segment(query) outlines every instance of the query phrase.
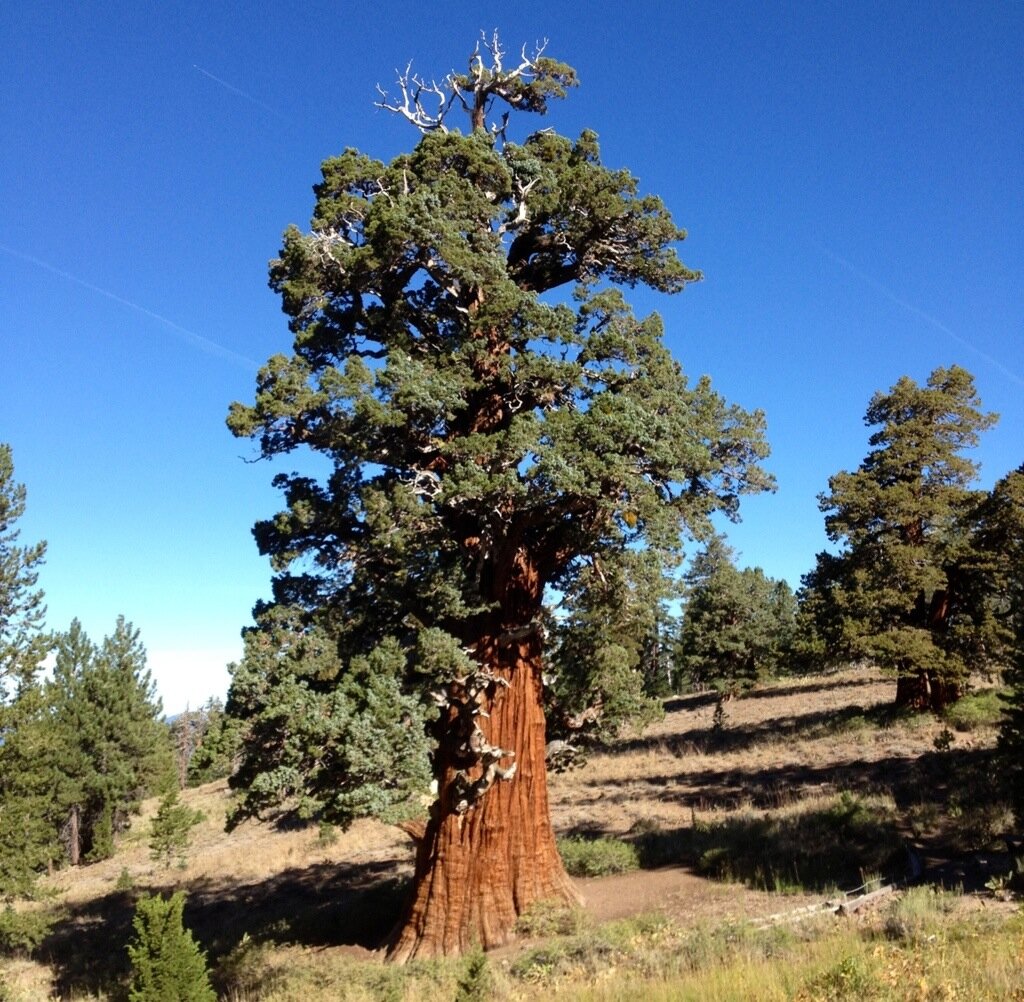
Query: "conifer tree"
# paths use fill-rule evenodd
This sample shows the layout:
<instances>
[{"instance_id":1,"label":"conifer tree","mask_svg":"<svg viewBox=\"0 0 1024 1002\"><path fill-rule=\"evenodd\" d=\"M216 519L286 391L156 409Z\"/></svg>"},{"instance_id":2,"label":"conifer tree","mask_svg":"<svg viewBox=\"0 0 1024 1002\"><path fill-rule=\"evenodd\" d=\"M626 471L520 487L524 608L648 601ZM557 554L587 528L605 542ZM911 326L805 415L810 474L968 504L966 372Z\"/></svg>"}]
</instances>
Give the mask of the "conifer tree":
<instances>
[{"instance_id":1,"label":"conifer tree","mask_svg":"<svg viewBox=\"0 0 1024 1002\"><path fill-rule=\"evenodd\" d=\"M173 764L166 725L159 719L161 710L148 669L138 631L121 616L113 632L96 648L85 634L77 619L58 640L54 677L46 690L49 712L42 725L49 728L55 781L54 803L64 812L64 836L71 864L105 858L113 852L113 834L127 826L143 797L173 780Z\"/></svg>"},{"instance_id":2,"label":"conifer tree","mask_svg":"<svg viewBox=\"0 0 1024 1002\"><path fill-rule=\"evenodd\" d=\"M178 788L174 787L164 796L152 821L150 841L151 858L156 861L163 861L166 868L176 859L180 865L184 864L191 841L192 829L203 820L202 812L193 810L181 802Z\"/></svg>"},{"instance_id":3,"label":"conifer tree","mask_svg":"<svg viewBox=\"0 0 1024 1002\"><path fill-rule=\"evenodd\" d=\"M47 651L48 639L42 630L45 613L42 590L36 588L39 570L45 556L46 544L42 542L26 546L19 545L20 530L15 525L25 512L26 488L15 481L12 451L9 445L0 442L0 736L3 728L2 707L18 688L34 676Z\"/></svg>"},{"instance_id":4,"label":"conifer tree","mask_svg":"<svg viewBox=\"0 0 1024 1002\"><path fill-rule=\"evenodd\" d=\"M184 893L179 891L166 900L157 895L139 899L133 923L134 937L127 949L131 965L131 978L128 997L131 1002L215 1002L216 996L210 983L205 955L183 923Z\"/></svg>"},{"instance_id":5,"label":"conifer tree","mask_svg":"<svg viewBox=\"0 0 1024 1002\"><path fill-rule=\"evenodd\" d=\"M50 792L35 766L38 750L21 738L24 732L31 729L42 708L36 675L51 640L42 630L45 610L42 591L35 587L47 544L19 545L20 531L16 524L25 512L26 489L15 481L11 446L0 443L0 902L29 892L38 870L56 854L55 837L46 820Z\"/></svg>"},{"instance_id":6,"label":"conifer tree","mask_svg":"<svg viewBox=\"0 0 1024 1002\"><path fill-rule=\"evenodd\" d=\"M1000 730L998 746L1014 812L1019 826L1024 826L1024 464L998 481L981 510L979 535L983 551L987 557L988 592L993 599L990 604L999 649L1005 653L1007 694Z\"/></svg>"},{"instance_id":7,"label":"conifer tree","mask_svg":"<svg viewBox=\"0 0 1024 1002\"><path fill-rule=\"evenodd\" d=\"M760 567L739 569L734 564L734 553L721 536L714 536L696 557L684 577L686 587L677 658L680 670L696 686L712 685L725 693L747 688L759 679L776 674L782 669L791 644L796 614L796 603L788 583L768 578Z\"/></svg>"},{"instance_id":8,"label":"conifer tree","mask_svg":"<svg viewBox=\"0 0 1024 1002\"><path fill-rule=\"evenodd\" d=\"M701 276L680 263L674 246L684 236L659 198L642 194L632 173L603 165L595 132L570 139L545 129L513 142L513 112L542 112L577 83L574 70L539 51L510 63L495 36L474 52L467 71L434 84L403 73L397 98L381 102L421 131L417 147L385 164L351 148L324 163L310 232L290 227L270 272L294 337L292 354L271 357L259 374L254 405L233 404L228 423L235 435L252 437L268 459L307 447L330 464L321 480L304 473L278 475L286 509L254 530L275 571L273 600L261 605L232 682L228 708L246 727L242 761L231 783L245 793L235 820L283 807L343 824L364 813L396 819L420 801L433 779L437 793L419 843L412 894L389 953L397 961L498 944L512 935L518 915L539 899L575 900L550 825L545 777L545 596L551 588L570 594L627 550L648 547L668 567L688 533L706 535L714 512L735 516L741 494L768 488L763 416L725 403L704 377L691 384L663 345L660 317L636 318L620 289L640 284L671 294ZM469 117L465 135L451 126L461 111Z\"/></svg>"},{"instance_id":9,"label":"conifer tree","mask_svg":"<svg viewBox=\"0 0 1024 1002\"><path fill-rule=\"evenodd\" d=\"M963 652L973 647L962 631L974 630L974 622L964 614L970 595L964 572L972 550L971 518L979 496L970 486L977 476L977 464L962 453L976 445L980 434L995 422L996 416L982 411L971 374L957 366L934 370L923 387L905 375L886 393L876 393L868 407L864 423L877 429L869 438L871 450L856 472L840 472L829 479L829 492L818 497L829 538L844 547L839 555L821 554L815 573L804 582L816 589L816 605L834 649L851 658L868 658L897 674L897 704L937 709L958 697L969 666Z\"/></svg>"}]
</instances>

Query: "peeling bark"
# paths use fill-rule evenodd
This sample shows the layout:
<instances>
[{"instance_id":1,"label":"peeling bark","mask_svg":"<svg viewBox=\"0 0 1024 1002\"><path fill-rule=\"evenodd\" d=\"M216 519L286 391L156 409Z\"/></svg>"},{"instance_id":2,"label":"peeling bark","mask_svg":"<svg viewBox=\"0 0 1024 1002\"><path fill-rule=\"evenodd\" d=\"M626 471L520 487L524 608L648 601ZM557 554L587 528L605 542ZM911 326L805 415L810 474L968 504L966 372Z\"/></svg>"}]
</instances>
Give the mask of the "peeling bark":
<instances>
[{"instance_id":1,"label":"peeling bark","mask_svg":"<svg viewBox=\"0 0 1024 1002\"><path fill-rule=\"evenodd\" d=\"M468 808L462 807L467 779L480 779L486 767L478 760L467 770L465 745L455 709L449 709L437 754L438 796L422 839L418 844L413 888L403 916L389 944L388 958L397 962L458 954L478 944L487 950L513 938L518 917L536 903L547 899L576 905L580 899L562 865L551 826L546 781L546 740L542 696L542 638L537 630L525 630L512 642L507 637L518 625L496 625L476 643L475 653L483 669L502 681L490 684L476 721L489 745L512 752L503 763L517 765L513 777L496 779ZM539 581L520 550L513 562L513 606L532 605L531 591L539 601Z\"/></svg>"}]
</instances>

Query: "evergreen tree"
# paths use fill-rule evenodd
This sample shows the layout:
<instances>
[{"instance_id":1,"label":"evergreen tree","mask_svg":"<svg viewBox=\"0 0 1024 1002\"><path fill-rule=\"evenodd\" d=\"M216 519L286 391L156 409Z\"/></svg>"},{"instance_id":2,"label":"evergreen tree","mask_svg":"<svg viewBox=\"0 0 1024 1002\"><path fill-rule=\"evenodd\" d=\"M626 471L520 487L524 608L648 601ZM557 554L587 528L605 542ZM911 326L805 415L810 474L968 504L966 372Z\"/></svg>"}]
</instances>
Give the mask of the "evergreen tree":
<instances>
[{"instance_id":1,"label":"evergreen tree","mask_svg":"<svg viewBox=\"0 0 1024 1002\"><path fill-rule=\"evenodd\" d=\"M20 531L15 525L25 512L26 491L24 486L15 482L11 447L0 442L0 739L4 728L3 704L9 700L20 686L27 683L35 674L47 651L49 638L42 632L45 610L42 591L36 588L39 569L45 556L46 544L42 542L27 546L18 546Z\"/></svg>"},{"instance_id":2,"label":"evergreen tree","mask_svg":"<svg viewBox=\"0 0 1024 1002\"><path fill-rule=\"evenodd\" d=\"M32 748L21 737L42 711L36 674L49 646L49 637L41 631L45 612L42 591L36 588L39 569L45 554L45 543L18 546L20 531L15 525L25 512L26 489L14 480L12 451L8 445L0 443L0 902L30 892L36 872L55 854L55 840L44 817L49 804L49 789L33 765L39 749Z\"/></svg>"},{"instance_id":3,"label":"evergreen tree","mask_svg":"<svg viewBox=\"0 0 1024 1002\"><path fill-rule=\"evenodd\" d=\"M205 719L196 747L188 763L187 785L196 786L230 776L236 768L241 740L239 722L225 712L223 703L218 700L211 700L203 709Z\"/></svg>"},{"instance_id":4,"label":"evergreen tree","mask_svg":"<svg viewBox=\"0 0 1024 1002\"><path fill-rule=\"evenodd\" d=\"M128 998L132 1002L215 1002L216 996L210 983L205 956L183 923L184 893L179 891L166 900L157 895L139 899L133 923L134 937L127 949L131 965L131 979Z\"/></svg>"},{"instance_id":5,"label":"evergreen tree","mask_svg":"<svg viewBox=\"0 0 1024 1002\"><path fill-rule=\"evenodd\" d=\"M114 631L97 647L88 639L77 620L58 640L55 671L46 691L50 714L42 723L49 730L55 775L54 803L64 812L64 838L70 863L107 858L113 851L114 833L126 828L144 796L173 781L173 764L166 725L160 720L160 708L137 629L119 616Z\"/></svg>"},{"instance_id":6,"label":"evergreen tree","mask_svg":"<svg viewBox=\"0 0 1024 1002\"><path fill-rule=\"evenodd\" d=\"M979 497L970 487L978 466L963 454L996 419L995 415L982 412L972 376L961 367L935 369L924 387L904 376L886 393L877 393L870 402L864 422L878 429L869 438L871 450L856 472L840 472L829 479L829 492L818 497L829 538L844 547L838 555L822 554L815 572L804 583L813 589L825 636L838 656L869 659L897 673L897 704L938 709L958 697L969 667L964 652L972 648L973 618L965 614L971 596L965 571L972 550L971 516Z\"/></svg>"},{"instance_id":7,"label":"evergreen tree","mask_svg":"<svg viewBox=\"0 0 1024 1002\"><path fill-rule=\"evenodd\" d=\"M225 714L223 701L211 697L199 710L187 710L177 715L170 723L171 742L174 752L180 787L195 786L228 776L233 770L238 747L237 721Z\"/></svg>"},{"instance_id":8,"label":"evergreen tree","mask_svg":"<svg viewBox=\"0 0 1024 1002\"><path fill-rule=\"evenodd\" d=\"M551 588L568 594L593 584L595 561L608 565L626 550L648 547L666 567L678 555L685 533L707 534L714 512L736 516L740 495L772 485L758 463L767 455L762 415L728 405L704 378L691 385L664 346L659 317L636 318L618 287L641 284L671 294L701 276L680 263L673 245L684 236L658 198L641 194L631 173L603 166L595 133L585 130L575 141L545 129L513 143L508 119L491 124L493 106L540 113L577 82L573 69L538 52L509 67L495 36L474 54L468 70L434 86L406 73L391 108L420 128L416 149L386 164L351 149L323 163L311 232L290 228L270 275L294 334L293 354L273 356L260 372L254 405L233 404L228 424L236 435L253 437L268 459L305 446L329 461L326 476L279 475L286 509L254 530L276 573L272 601L260 605L232 684L228 710L245 723L244 756L231 783L245 794L235 820L282 806L344 824L367 812L394 818L419 801L433 776L438 791L419 847L410 902L389 954L397 960L492 946L511 936L519 914L540 899L576 899L557 852L548 814L543 705L545 594ZM467 135L449 127L458 108L470 116Z\"/></svg>"},{"instance_id":9,"label":"evergreen tree","mask_svg":"<svg viewBox=\"0 0 1024 1002\"><path fill-rule=\"evenodd\" d=\"M661 715L660 702L648 695L648 679L657 675L665 654L662 648L669 603L677 590L657 550L625 550L594 561L579 571L551 617L544 678L548 737L559 742L569 742L574 748L579 740L613 738L626 723L637 727ZM569 749L559 743L562 754Z\"/></svg>"},{"instance_id":10,"label":"evergreen tree","mask_svg":"<svg viewBox=\"0 0 1024 1002\"><path fill-rule=\"evenodd\" d=\"M1006 672L1007 693L999 737L999 751L1018 825L1024 825L1024 464L1003 478L995 485L982 510L979 534L984 552L989 558L987 566L990 593L995 599L991 604L1000 649L1006 652Z\"/></svg>"},{"instance_id":11,"label":"evergreen tree","mask_svg":"<svg viewBox=\"0 0 1024 1002\"><path fill-rule=\"evenodd\" d=\"M696 557L684 577L686 587L677 658L680 670L695 687L711 685L729 693L750 686L759 679L777 674L782 670L791 646L796 614L796 602L786 581L776 581L766 576L761 568L737 569L733 552L721 536L714 536Z\"/></svg>"},{"instance_id":12,"label":"evergreen tree","mask_svg":"<svg viewBox=\"0 0 1024 1002\"><path fill-rule=\"evenodd\" d=\"M175 858L183 866L191 841L191 830L204 819L202 812L193 810L181 802L178 789L174 787L163 797L151 824L151 835L149 844L152 860L164 862L165 867L169 867Z\"/></svg>"}]
</instances>

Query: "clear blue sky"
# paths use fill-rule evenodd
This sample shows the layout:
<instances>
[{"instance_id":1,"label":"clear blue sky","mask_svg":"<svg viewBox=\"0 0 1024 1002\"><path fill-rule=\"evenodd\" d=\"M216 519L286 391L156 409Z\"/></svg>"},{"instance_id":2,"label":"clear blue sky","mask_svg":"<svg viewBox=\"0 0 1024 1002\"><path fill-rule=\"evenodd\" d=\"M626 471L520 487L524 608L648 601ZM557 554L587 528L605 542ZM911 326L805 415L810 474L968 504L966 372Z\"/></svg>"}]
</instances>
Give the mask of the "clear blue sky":
<instances>
[{"instance_id":1,"label":"clear blue sky","mask_svg":"<svg viewBox=\"0 0 1024 1002\"><path fill-rule=\"evenodd\" d=\"M373 106L376 83L388 84L409 59L427 76L463 68L479 32L497 27L512 48L549 37L549 53L577 67L583 84L545 120L523 119L516 128L596 129L607 164L630 167L690 231L681 256L707 278L676 298L640 297L639 307L663 312L672 350L693 377L706 372L729 399L767 411L778 493L745 503L743 524L729 533L743 561L796 584L826 542L815 498L838 469L856 467L868 447L862 416L873 391L955 362L973 371L985 406L1003 415L978 452L984 486L1024 461L1024 69L1024 6L1018 2L779 3L429 2L258 4L216 2L72 4L33 0L0 5L3 99L0 115L0 432L30 493L23 538L50 542L43 583L54 629L78 616L97 640L122 612L140 628L168 711L225 691L224 663L239 653L238 635L271 575L250 539L251 524L277 509L270 468L224 429L228 403L252 398L256 367L290 340L265 274L286 223L307 224L320 161L349 145L386 159L417 140L411 127Z\"/></svg>"}]
</instances>

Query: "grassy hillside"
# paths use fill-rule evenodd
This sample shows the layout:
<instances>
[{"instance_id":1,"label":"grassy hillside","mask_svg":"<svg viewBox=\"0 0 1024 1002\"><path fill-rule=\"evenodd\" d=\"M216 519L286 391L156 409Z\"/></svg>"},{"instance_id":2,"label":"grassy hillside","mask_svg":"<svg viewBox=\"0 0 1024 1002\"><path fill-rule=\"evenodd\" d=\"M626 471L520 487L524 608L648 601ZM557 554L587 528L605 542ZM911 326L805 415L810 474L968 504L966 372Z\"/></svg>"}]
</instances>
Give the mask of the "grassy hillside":
<instances>
[{"instance_id":1,"label":"grassy hillside","mask_svg":"<svg viewBox=\"0 0 1024 1002\"><path fill-rule=\"evenodd\" d=\"M123 999L132 910L140 894L184 888L189 896L185 918L209 956L216 986L225 999L537 999L607 999L1024 998L1023 927L1000 879L1010 865L998 842L1011 820L994 794L991 757L999 703L984 689L957 707L949 720L892 713L893 682L862 671L774 684L727 703L716 721L714 698L700 695L669 700L664 721L610 751L592 755L586 768L552 778L553 819L578 872L624 871L579 880L588 904L578 913L535 911L523 921L520 941L485 958L396 969L384 966L376 949L396 916L412 864L412 845L397 830L362 821L345 833L314 827L284 831L250 822L228 837L222 829L229 796L224 782L186 792L185 801L204 814L185 867L165 867L149 859L148 832L157 801L148 802L111 860L46 878L44 899L32 908L57 918L34 958L0 958L1 1000ZM852 892L903 879L921 870L925 883L847 917L823 907Z\"/></svg>"}]
</instances>

